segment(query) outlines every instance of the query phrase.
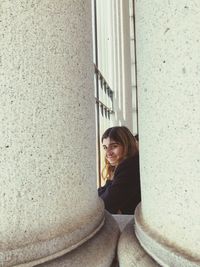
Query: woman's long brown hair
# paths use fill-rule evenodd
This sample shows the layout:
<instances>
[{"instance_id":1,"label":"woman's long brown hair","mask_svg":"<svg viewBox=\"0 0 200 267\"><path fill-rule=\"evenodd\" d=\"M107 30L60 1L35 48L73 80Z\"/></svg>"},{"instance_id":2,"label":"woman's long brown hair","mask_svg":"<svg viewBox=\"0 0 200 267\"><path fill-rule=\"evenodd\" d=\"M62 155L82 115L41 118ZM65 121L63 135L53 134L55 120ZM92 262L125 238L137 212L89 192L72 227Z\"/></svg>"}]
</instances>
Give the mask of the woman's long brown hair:
<instances>
[{"instance_id":1,"label":"woman's long brown hair","mask_svg":"<svg viewBox=\"0 0 200 267\"><path fill-rule=\"evenodd\" d=\"M131 157L138 153L138 144L136 139L127 127L123 126L116 126L107 129L102 136L101 140L103 143L103 140L109 137L109 138L118 143L122 145L124 150L124 159ZM111 180L113 176L116 166L112 166L108 161L105 155L105 165L102 171L102 178L105 179Z\"/></svg>"}]
</instances>

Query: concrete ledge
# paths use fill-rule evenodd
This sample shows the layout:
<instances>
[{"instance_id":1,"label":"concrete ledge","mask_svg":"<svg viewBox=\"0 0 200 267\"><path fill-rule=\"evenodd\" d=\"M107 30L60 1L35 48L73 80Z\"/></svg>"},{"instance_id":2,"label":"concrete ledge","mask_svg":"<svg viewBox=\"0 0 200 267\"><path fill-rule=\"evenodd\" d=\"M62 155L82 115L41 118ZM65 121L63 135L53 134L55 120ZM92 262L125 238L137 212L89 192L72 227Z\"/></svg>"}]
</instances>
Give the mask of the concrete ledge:
<instances>
[{"instance_id":1,"label":"concrete ledge","mask_svg":"<svg viewBox=\"0 0 200 267\"><path fill-rule=\"evenodd\" d=\"M112 215L117 222L120 229L120 231L124 231L123 230L128 223L129 221L133 220L134 216L135 215L124 215L118 214L114 214Z\"/></svg>"},{"instance_id":2,"label":"concrete ledge","mask_svg":"<svg viewBox=\"0 0 200 267\"><path fill-rule=\"evenodd\" d=\"M161 266L157 264L144 250L140 245L135 235L134 228L134 220L132 219L126 226L123 231L120 237L118 247L118 254L119 266L122 267L158 267Z\"/></svg>"},{"instance_id":3,"label":"concrete ledge","mask_svg":"<svg viewBox=\"0 0 200 267\"><path fill-rule=\"evenodd\" d=\"M177 247L173 244L170 244L169 241L160 236L156 233L152 231L148 225L144 223L141 213L141 207L142 206L138 205L135 211L135 232L138 239L142 247L146 250L148 254L152 256L161 266L166 267L199 267L200 265L200 258L194 258L186 252Z\"/></svg>"}]
</instances>

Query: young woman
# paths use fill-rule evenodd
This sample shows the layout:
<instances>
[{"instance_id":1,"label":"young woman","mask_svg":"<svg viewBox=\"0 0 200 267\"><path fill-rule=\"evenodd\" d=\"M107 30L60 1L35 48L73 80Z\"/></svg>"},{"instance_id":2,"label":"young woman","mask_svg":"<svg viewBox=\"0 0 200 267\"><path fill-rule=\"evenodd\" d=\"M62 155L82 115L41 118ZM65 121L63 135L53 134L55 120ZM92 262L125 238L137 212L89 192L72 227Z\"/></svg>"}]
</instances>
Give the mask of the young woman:
<instances>
[{"instance_id":1,"label":"young woman","mask_svg":"<svg viewBox=\"0 0 200 267\"><path fill-rule=\"evenodd\" d=\"M98 189L99 196L103 199L105 205L105 209L111 213L134 214L134 210L141 199L140 188L139 158L138 145L137 141L127 127L121 126L123 127L116 126L118 127L113 127L106 130L101 139L103 147L105 151L105 166L102 172L103 179L106 179L106 184Z\"/></svg>"}]
</instances>

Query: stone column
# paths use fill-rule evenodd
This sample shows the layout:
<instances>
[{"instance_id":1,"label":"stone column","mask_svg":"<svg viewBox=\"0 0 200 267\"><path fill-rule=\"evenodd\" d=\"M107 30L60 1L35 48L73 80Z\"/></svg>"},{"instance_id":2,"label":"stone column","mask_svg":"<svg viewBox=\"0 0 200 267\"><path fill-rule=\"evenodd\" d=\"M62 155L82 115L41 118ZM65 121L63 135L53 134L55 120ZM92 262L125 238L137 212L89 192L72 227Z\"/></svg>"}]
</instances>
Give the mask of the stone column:
<instances>
[{"instance_id":1,"label":"stone column","mask_svg":"<svg viewBox=\"0 0 200 267\"><path fill-rule=\"evenodd\" d=\"M5 0L1 2L0 41L0 119L1 123L0 138L1 142L0 165L0 185L1 189L0 204L0 265L9 266L24 264L30 266L55 258L71 251L95 235L102 227L104 223L104 206L97 196L96 187L95 123L92 55L91 12L90 1L56 1L52 0L16 1ZM111 255L110 262L114 254L115 246L114 241L109 249ZM117 238L117 229L114 224L114 229L109 234ZM97 266L103 266L99 264L97 259Z\"/></svg>"},{"instance_id":2,"label":"stone column","mask_svg":"<svg viewBox=\"0 0 200 267\"><path fill-rule=\"evenodd\" d=\"M140 156L141 171L142 205L137 208L135 216L136 224L136 234L141 244L145 249L161 266L180 267L200 266L200 199L199 195L200 181L199 177L200 169L200 91L199 87L200 81L199 75L200 63L199 49L200 45L199 35L200 29L200 1L158 1L154 4L148 0L142 1L138 0L136 5L137 48L138 68L139 112Z\"/></svg>"}]
</instances>

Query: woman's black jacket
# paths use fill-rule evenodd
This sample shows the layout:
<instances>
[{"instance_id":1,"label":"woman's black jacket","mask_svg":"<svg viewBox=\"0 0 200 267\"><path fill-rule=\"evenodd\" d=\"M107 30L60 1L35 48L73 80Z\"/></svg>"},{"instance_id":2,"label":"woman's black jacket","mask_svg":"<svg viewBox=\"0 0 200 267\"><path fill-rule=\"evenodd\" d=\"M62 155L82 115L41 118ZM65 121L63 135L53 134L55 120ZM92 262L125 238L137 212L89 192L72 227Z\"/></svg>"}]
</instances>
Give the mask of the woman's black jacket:
<instances>
[{"instance_id":1,"label":"woman's black jacket","mask_svg":"<svg viewBox=\"0 0 200 267\"><path fill-rule=\"evenodd\" d=\"M128 158L122 161L117 167L114 173L113 181L107 180L106 184L98 189L98 194L103 200L105 205L105 209L114 214L116 213L129 214L133 214L136 207L141 200L140 184L139 161L139 154Z\"/></svg>"}]
</instances>

